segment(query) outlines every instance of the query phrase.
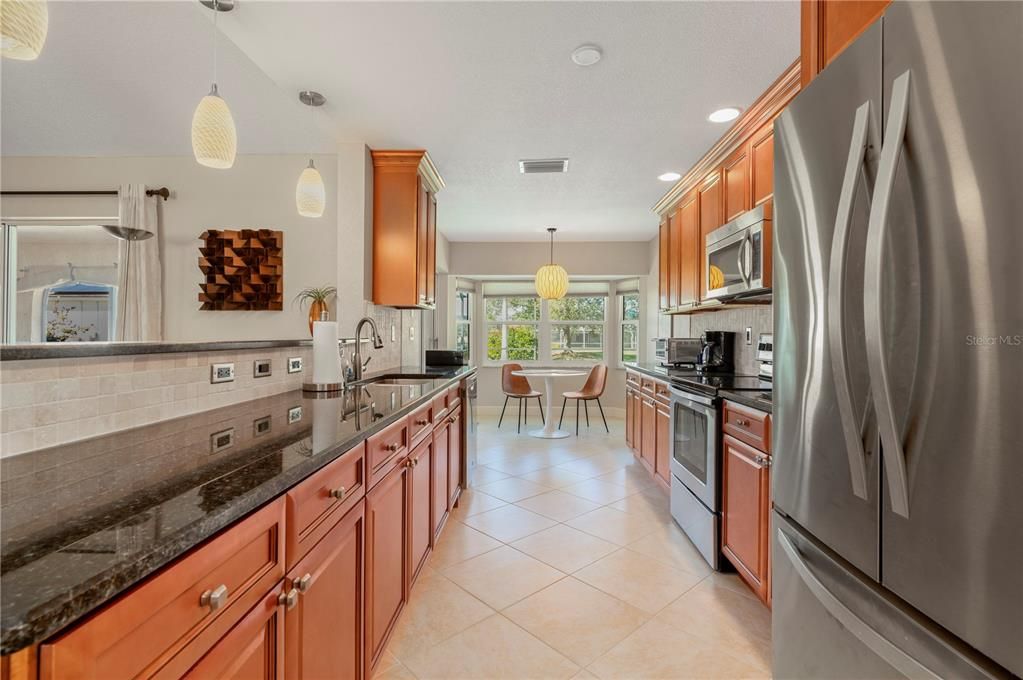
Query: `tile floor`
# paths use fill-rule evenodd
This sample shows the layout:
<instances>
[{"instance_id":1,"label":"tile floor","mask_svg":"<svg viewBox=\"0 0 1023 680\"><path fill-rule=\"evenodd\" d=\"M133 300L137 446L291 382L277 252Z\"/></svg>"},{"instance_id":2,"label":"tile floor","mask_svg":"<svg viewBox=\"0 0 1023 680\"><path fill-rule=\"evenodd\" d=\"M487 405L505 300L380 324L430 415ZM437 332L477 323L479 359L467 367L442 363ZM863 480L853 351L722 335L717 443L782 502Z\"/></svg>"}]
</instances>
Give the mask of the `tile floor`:
<instances>
[{"instance_id":1,"label":"tile floor","mask_svg":"<svg viewBox=\"0 0 1023 680\"><path fill-rule=\"evenodd\" d=\"M376 672L375 680L432 680L586 678L615 679L770 678L770 613L733 574L713 573L670 518L667 495L634 458L624 443L622 420L611 420L611 435L596 427L565 440L542 440L515 433L514 422L497 430L495 417L481 423L476 487L464 493L415 587Z\"/></svg>"}]
</instances>

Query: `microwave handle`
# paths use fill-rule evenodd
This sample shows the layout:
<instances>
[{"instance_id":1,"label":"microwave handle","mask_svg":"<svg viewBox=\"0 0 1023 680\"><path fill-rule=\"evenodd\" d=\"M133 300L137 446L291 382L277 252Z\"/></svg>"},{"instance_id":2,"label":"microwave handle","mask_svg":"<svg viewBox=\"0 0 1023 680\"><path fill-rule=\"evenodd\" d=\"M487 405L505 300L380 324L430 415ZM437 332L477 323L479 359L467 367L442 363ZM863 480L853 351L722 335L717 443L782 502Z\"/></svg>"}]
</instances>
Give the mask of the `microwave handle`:
<instances>
[{"instance_id":1,"label":"microwave handle","mask_svg":"<svg viewBox=\"0 0 1023 680\"><path fill-rule=\"evenodd\" d=\"M737 255L738 265L739 272L745 286L748 288L750 284L749 274L746 270L746 254L748 246L751 251L750 237L748 231L744 236Z\"/></svg>"}]
</instances>

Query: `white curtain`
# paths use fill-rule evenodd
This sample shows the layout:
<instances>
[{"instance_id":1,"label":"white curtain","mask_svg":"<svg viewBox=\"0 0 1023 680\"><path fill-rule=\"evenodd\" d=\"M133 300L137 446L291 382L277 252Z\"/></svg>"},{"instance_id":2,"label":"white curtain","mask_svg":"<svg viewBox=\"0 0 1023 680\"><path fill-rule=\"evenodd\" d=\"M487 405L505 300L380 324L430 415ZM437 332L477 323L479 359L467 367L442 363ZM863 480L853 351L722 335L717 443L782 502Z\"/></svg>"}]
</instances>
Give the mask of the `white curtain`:
<instances>
[{"instance_id":1,"label":"white curtain","mask_svg":"<svg viewBox=\"0 0 1023 680\"><path fill-rule=\"evenodd\" d=\"M147 197L145 184L121 184L119 191L119 226L146 230L152 232L155 236L144 241L119 241L119 255L116 327L120 330L115 339L127 341L162 341L162 274L160 260L160 233L158 221L158 197Z\"/></svg>"}]
</instances>

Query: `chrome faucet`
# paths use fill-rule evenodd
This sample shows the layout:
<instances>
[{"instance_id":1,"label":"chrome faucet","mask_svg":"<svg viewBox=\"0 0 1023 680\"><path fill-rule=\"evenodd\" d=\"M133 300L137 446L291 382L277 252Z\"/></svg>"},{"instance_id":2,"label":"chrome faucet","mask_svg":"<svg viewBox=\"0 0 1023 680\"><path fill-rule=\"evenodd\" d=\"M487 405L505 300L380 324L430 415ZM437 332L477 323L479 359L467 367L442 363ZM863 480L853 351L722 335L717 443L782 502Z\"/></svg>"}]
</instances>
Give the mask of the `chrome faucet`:
<instances>
[{"instance_id":1,"label":"chrome faucet","mask_svg":"<svg viewBox=\"0 0 1023 680\"><path fill-rule=\"evenodd\" d=\"M368 364L372 357L367 358L364 364L361 355L361 339L363 327L368 323L371 331L371 338L374 349L379 349L383 348L383 341L378 332L374 320L369 317L364 317L357 323L355 331L355 344L352 369L354 374L354 380L358 381L362 379L364 367Z\"/></svg>"}]
</instances>

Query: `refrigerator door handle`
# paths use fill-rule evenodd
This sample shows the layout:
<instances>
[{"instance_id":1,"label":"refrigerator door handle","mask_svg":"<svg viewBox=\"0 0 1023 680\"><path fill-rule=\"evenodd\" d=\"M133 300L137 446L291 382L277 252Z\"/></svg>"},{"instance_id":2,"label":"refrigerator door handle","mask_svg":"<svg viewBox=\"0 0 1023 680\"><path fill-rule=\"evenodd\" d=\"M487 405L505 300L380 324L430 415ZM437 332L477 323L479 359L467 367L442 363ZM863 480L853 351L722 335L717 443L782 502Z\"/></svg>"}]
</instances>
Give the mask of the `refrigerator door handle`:
<instances>
[{"instance_id":1,"label":"refrigerator door handle","mask_svg":"<svg viewBox=\"0 0 1023 680\"><path fill-rule=\"evenodd\" d=\"M903 147L908 111L910 72L908 70L894 80L891 92L891 102L880 156L873 200L869 214L865 256L864 315L867 344L867 359L871 388L883 450L883 455L892 511L909 519L909 493L905 453L898 431L891 394L888 363L884 351L883 304L882 278L884 263L884 249L888 218L896 172Z\"/></svg>"},{"instance_id":2,"label":"refrigerator door handle","mask_svg":"<svg viewBox=\"0 0 1023 680\"><path fill-rule=\"evenodd\" d=\"M814 574L788 536L778 528L777 535L780 546L803 583L827 611L833 617L862 643L882 659L908 678L929 678L937 680L941 677L934 673L896 646L875 630L837 598Z\"/></svg>"},{"instance_id":3,"label":"refrigerator door handle","mask_svg":"<svg viewBox=\"0 0 1023 680\"><path fill-rule=\"evenodd\" d=\"M848 156L837 211L829 271L828 294L828 337L833 377L835 384L838 409L844 435L852 488L854 495L868 501L866 454L862 437L862 429L855 416L854 403L849 377L847 352L843 320L845 316L844 303L844 287L846 264L846 253L857 183L865 158L870 107L869 100L860 105L856 110Z\"/></svg>"}]
</instances>

